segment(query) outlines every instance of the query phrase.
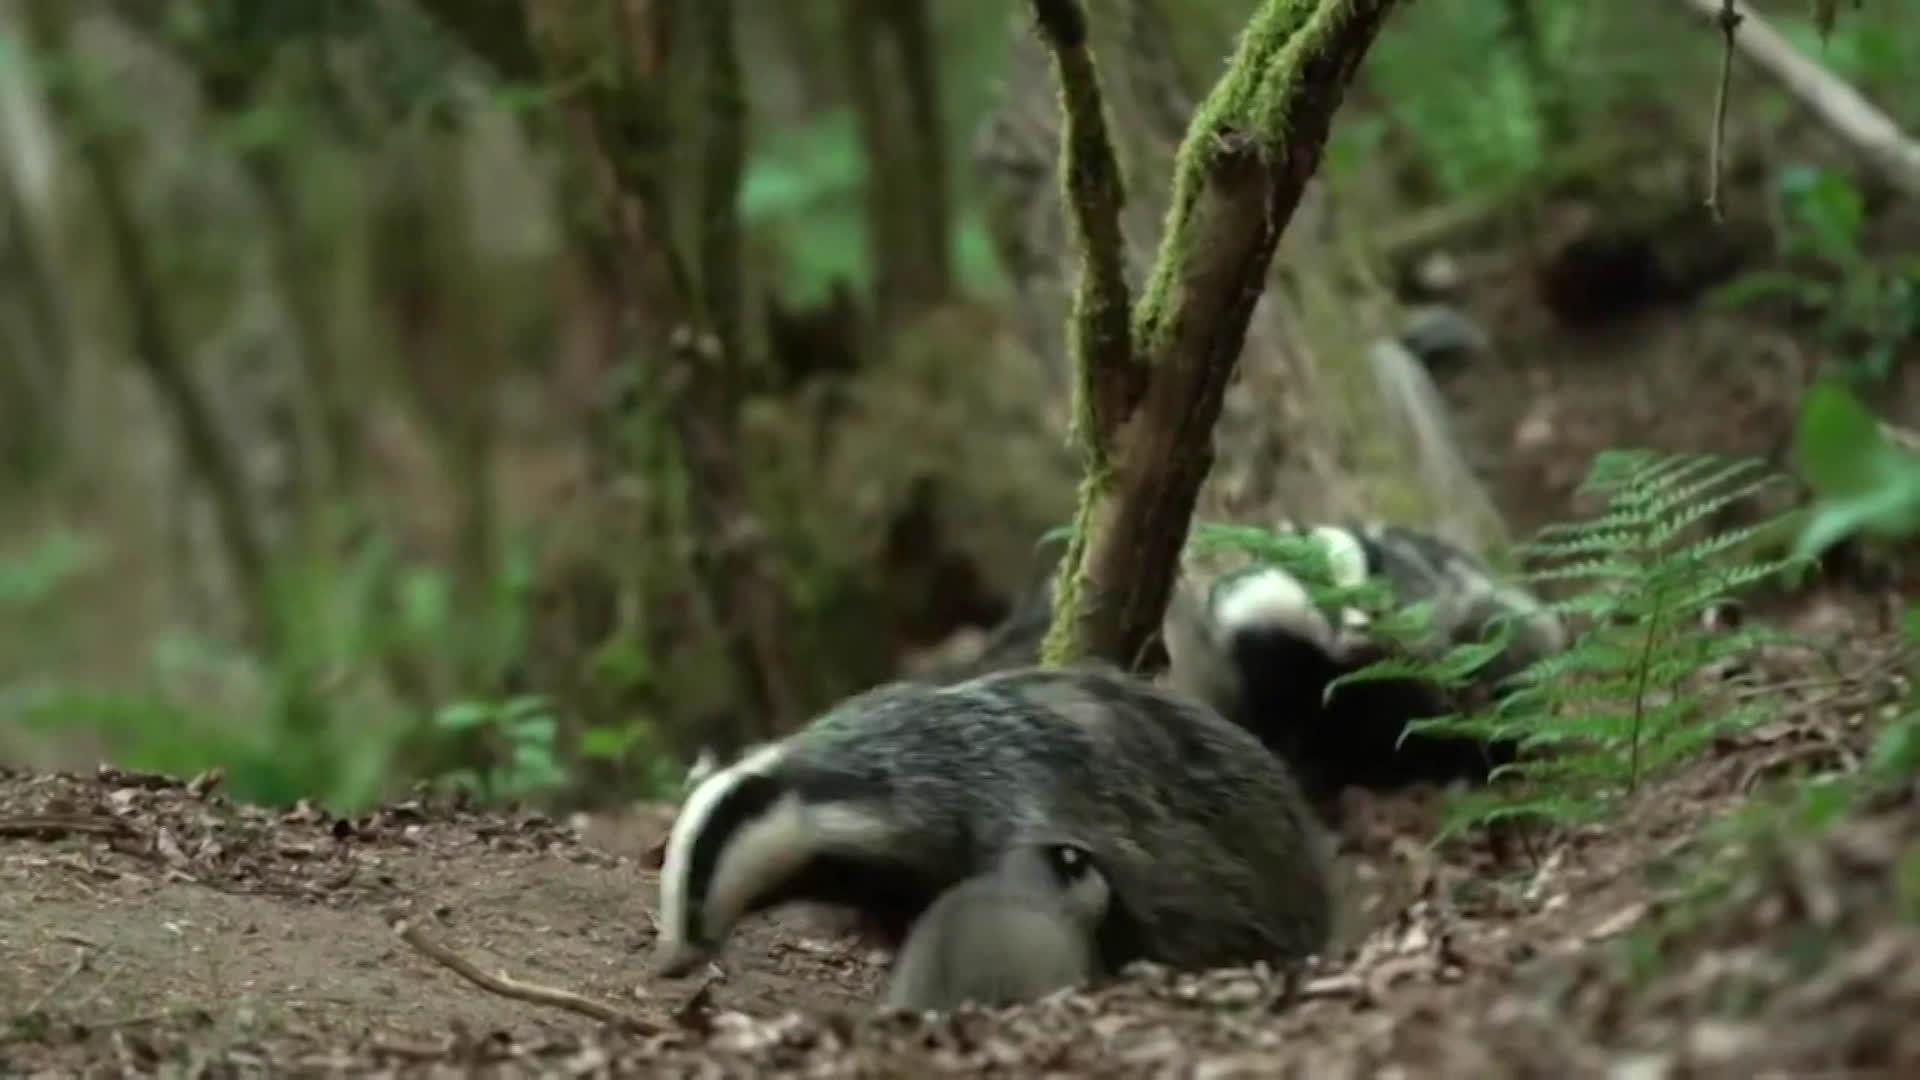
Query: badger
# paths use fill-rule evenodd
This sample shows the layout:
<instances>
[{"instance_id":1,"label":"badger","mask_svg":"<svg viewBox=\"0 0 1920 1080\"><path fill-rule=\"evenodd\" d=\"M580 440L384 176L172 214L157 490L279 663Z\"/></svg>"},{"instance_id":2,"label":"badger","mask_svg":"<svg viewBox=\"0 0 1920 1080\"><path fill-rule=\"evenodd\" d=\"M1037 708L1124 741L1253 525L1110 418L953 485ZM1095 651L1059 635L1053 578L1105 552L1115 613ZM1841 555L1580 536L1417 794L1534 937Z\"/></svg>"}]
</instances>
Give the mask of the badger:
<instances>
[{"instance_id":1,"label":"badger","mask_svg":"<svg viewBox=\"0 0 1920 1080\"><path fill-rule=\"evenodd\" d=\"M896 682L851 697L793 734L765 746L702 781L687 798L669 836L661 876L656 972L675 977L714 957L743 916L795 900L852 908L894 946L942 892L997 865L1010 847L1063 835L1087 849L1108 885L1111 900L1095 936L1100 964L1113 971L1138 958L1189 969L1305 959L1323 947L1333 926L1328 842L1287 768L1253 737L1197 702L1103 665L1060 669L1021 668L946 686Z\"/></svg>"},{"instance_id":2,"label":"badger","mask_svg":"<svg viewBox=\"0 0 1920 1080\"><path fill-rule=\"evenodd\" d=\"M1409 720L1446 714L1463 705L1431 682L1414 679L1360 682L1326 693L1333 680L1389 656L1389 647L1375 640L1367 612L1350 605L1323 612L1300 579L1278 566L1255 564L1219 572L1197 560L1182 571L1163 626L1169 682L1255 734L1267 747L1291 764L1301 785L1322 808L1347 785L1389 789L1418 781L1483 780L1494 765L1511 757L1511 747L1449 737L1403 734ZM1433 657L1454 645L1479 640L1495 616L1513 616L1515 631L1505 651L1477 673L1470 697L1491 697L1501 681L1534 661L1565 648L1567 637L1559 620L1527 591L1501 582L1486 564L1460 547L1414 529L1376 523L1363 526L1282 526L1282 530L1312 537L1326 556L1332 585L1348 589L1370 581L1385 581L1397 606L1432 603L1427 637L1410 646L1415 655Z\"/></svg>"},{"instance_id":3,"label":"badger","mask_svg":"<svg viewBox=\"0 0 1920 1080\"><path fill-rule=\"evenodd\" d=\"M884 998L886 1006L913 1011L949 1011L967 1002L992 1007L1025 1003L1069 987L1089 983L1101 974L1095 936L1108 910L1110 889L1090 850L1074 842L1035 842L1009 847L990 871L965 881L941 895L917 921L896 959Z\"/></svg>"}]
</instances>

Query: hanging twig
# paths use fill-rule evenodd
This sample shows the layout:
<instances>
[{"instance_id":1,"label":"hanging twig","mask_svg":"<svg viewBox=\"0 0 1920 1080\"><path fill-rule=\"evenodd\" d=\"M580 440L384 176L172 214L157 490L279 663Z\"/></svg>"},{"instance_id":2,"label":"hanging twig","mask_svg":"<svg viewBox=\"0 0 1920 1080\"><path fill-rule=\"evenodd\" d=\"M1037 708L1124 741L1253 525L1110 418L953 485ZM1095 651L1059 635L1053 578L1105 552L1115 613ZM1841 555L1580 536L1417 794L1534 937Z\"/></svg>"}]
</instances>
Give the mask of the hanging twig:
<instances>
[{"instance_id":1,"label":"hanging twig","mask_svg":"<svg viewBox=\"0 0 1920 1080\"><path fill-rule=\"evenodd\" d=\"M1785 89L1899 191L1920 198L1920 143L1901 130L1888 116L1851 87L1796 50L1789 41L1740 0L1680 0L1696 14L1719 21L1725 8L1732 7L1739 17L1740 32L1734 42L1740 53Z\"/></svg>"},{"instance_id":2,"label":"hanging twig","mask_svg":"<svg viewBox=\"0 0 1920 1080\"><path fill-rule=\"evenodd\" d=\"M1724 0L1717 21L1724 38L1722 62L1716 97L1714 117L1709 149L1707 207L1716 222L1724 222L1722 195L1722 167L1725 137L1725 128L1736 39L1736 32L1743 18L1736 10L1734 0Z\"/></svg>"}]
</instances>

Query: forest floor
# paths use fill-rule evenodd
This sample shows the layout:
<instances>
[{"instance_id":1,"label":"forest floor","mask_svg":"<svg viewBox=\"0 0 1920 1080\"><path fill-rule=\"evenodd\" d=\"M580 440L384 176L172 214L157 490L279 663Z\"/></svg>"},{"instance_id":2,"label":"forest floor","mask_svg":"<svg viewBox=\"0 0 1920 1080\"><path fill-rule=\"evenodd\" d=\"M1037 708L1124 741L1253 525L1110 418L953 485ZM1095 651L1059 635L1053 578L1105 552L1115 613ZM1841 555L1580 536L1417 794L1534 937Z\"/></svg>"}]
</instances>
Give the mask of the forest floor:
<instances>
[{"instance_id":1,"label":"forest floor","mask_svg":"<svg viewBox=\"0 0 1920 1080\"><path fill-rule=\"evenodd\" d=\"M672 811L664 806L569 823L418 799L346 821L307 807L278 812L230 804L212 784L102 770L94 775L0 773L0 1074L118 1074L197 1065L216 1075L258 1070L428 1073L449 1068L527 1074L903 1076L945 1073L1178 1076L1373 1075L1391 1066L1439 1076L1920 1075L1920 925L1896 915L1920 835L1920 790L1744 866L1737 889L1712 901L1683 899L1722 843L1713 831L1756 787L1795 769L1848 768L1863 759L1883 704L1899 694L1890 642L1862 606L1829 599L1792 620L1834 645L1807 669L1856 675L1784 677L1778 720L1712 750L1639 794L1616 820L1524 848L1479 837L1429 849L1434 793L1350 800L1342 844L1354 926L1339 956L1290 981L1261 970L1179 975L1142 969L1104 987L1005 1012L924 1018L880 1012L872 1003L887 958L800 909L751 920L704 976L665 982L648 974L657 879L649 867ZM408 925L485 972L567 990L610 1006L632 1022L612 1025L482 989L398 935Z\"/></svg>"},{"instance_id":2,"label":"forest floor","mask_svg":"<svg viewBox=\"0 0 1920 1080\"><path fill-rule=\"evenodd\" d=\"M708 973L670 982L649 974L658 878L649 867L672 812L659 806L575 822L414 800L353 820L232 805L206 779L0 771L0 1075L277 1072L884 1076L943 1074L1153 1076L1611 1076L1920 1075L1920 801L1920 787L1806 837L1781 835L1734 868L1717 858L1737 849L1721 831L1764 785L1797 771L1858 768L1883 711L1900 694L1886 591L1873 599L1840 592L1799 597L1781 620L1829 646L1824 656L1798 655L1764 674L1782 708L1776 721L1724 742L1637 793L1609 822L1527 846L1482 835L1430 848L1438 801L1433 792L1351 800L1341 840L1351 926L1336 954L1294 979L1261 970L1182 975L1147 970L1024 1009L923 1018L881 1013L872 1005L888 958L809 913L788 910L749 920ZM1815 358L1794 336L1737 313L1667 309L1578 335L1553 327L1526 282L1530 268L1507 256L1488 262L1466 300L1480 321L1501 331L1497 355L1442 378L1478 465L1520 532L1563 514L1593 451L1614 445L1763 452L1782 444ZM618 1025L483 989L396 932L405 925L487 973L568 991L618 1011ZM1723 870L1730 889L1700 893Z\"/></svg>"}]
</instances>

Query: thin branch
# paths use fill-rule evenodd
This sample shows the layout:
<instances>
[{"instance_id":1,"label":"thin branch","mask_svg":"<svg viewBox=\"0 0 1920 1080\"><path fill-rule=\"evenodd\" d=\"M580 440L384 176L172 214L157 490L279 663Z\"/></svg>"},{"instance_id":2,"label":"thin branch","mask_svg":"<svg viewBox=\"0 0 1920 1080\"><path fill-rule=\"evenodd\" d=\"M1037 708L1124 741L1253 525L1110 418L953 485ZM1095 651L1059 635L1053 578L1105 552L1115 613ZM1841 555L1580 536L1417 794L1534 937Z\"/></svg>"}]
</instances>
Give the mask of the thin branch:
<instances>
[{"instance_id":1,"label":"thin branch","mask_svg":"<svg viewBox=\"0 0 1920 1080\"><path fill-rule=\"evenodd\" d=\"M108 818L28 815L30 816L0 818L0 837L26 837L52 840L61 838L68 834L81 834L111 836L136 836L134 829L115 819Z\"/></svg>"},{"instance_id":2,"label":"thin branch","mask_svg":"<svg viewBox=\"0 0 1920 1080\"><path fill-rule=\"evenodd\" d=\"M591 1018L639 1035L657 1035L662 1029L657 1025L611 1006L567 990L523 982L505 974L491 975L482 971L472 963L430 937L418 927L400 921L395 928L399 937L423 955L486 991L503 997L560 1009Z\"/></svg>"},{"instance_id":3,"label":"thin branch","mask_svg":"<svg viewBox=\"0 0 1920 1080\"><path fill-rule=\"evenodd\" d=\"M1731 5L1742 19L1736 44L1739 52L1788 91L1897 189L1910 196L1920 197L1920 146L1883 112L1851 87L1805 56L1744 3L1731 0ZM1718 21L1730 0L1679 0L1696 14Z\"/></svg>"},{"instance_id":4,"label":"thin branch","mask_svg":"<svg viewBox=\"0 0 1920 1080\"><path fill-rule=\"evenodd\" d=\"M1716 222L1724 221L1722 194L1722 158L1724 150L1726 117L1728 108L1734 55L1736 48L1736 32L1743 18L1735 9L1734 0L1724 0L1717 22L1724 36L1724 45L1721 69L1717 88L1714 117L1709 150L1707 208Z\"/></svg>"},{"instance_id":5,"label":"thin branch","mask_svg":"<svg viewBox=\"0 0 1920 1080\"><path fill-rule=\"evenodd\" d=\"M1146 374L1133 356L1130 329L1130 292L1125 273L1125 243L1120 221L1126 198L1122 173L1106 125L1102 86L1087 39L1086 21L1079 0L1032 0L1035 19L1051 52L1063 107L1061 182L1081 266L1072 315L1068 323L1069 349L1079 376L1076 385L1075 429L1090 471L1101 471L1120 423L1131 413L1145 388Z\"/></svg>"}]
</instances>

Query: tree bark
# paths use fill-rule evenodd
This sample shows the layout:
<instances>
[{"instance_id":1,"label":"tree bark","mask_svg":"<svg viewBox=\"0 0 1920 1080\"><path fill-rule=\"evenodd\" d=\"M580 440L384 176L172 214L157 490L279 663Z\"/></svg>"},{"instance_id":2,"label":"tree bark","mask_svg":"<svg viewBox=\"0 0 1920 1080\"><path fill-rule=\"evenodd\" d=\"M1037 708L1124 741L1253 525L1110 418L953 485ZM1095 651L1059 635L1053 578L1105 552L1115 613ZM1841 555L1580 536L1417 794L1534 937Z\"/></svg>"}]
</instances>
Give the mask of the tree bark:
<instances>
[{"instance_id":1,"label":"tree bark","mask_svg":"<svg viewBox=\"0 0 1920 1080\"><path fill-rule=\"evenodd\" d=\"M0 463L31 482L59 462L66 437L67 387L75 357L71 332L33 214L18 181L15 164L10 156L0 163L0 230L5 230L0 259L9 276L22 283L18 291L25 318L25 331L15 340L26 345L0 361L0 426Z\"/></svg>"},{"instance_id":2,"label":"tree bark","mask_svg":"<svg viewBox=\"0 0 1920 1080\"><path fill-rule=\"evenodd\" d=\"M259 197L268 226L270 263L292 332L304 387L293 407L298 429L301 495L309 525L322 498L351 493L358 479L362 446L359 418L330 339L326 308L311 259L303 249L295 172L292 163L298 152L283 142L247 144L239 151L240 163ZM235 24L218 22L190 37L173 31L164 6L125 1L117 8L122 16L171 50L196 80L207 108L232 119L258 104L276 56L275 49L236 39Z\"/></svg>"},{"instance_id":3,"label":"tree bark","mask_svg":"<svg viewBox=\"0 0 1920 1080\"><path fill-rule=\"evenodd\" d=\"M938 87L938 57L932 49L927 0L844 0L844 29L850 90L867 155L868 238L880 322L888 326L945 297L951 290L950 236L952 227L943 124Z\"/></svg>"},{"instance_id":4,"label":"tree bark","mask_svg":"<svg viewBox=\"0 0 1920 1080\"><path fill-rule=\"evenodd\" d=\"M522 0L418 0L420 7L452 34L470 51L504 79L521 82L538 81L542 72L540 58L535 50Z\"/></svg>"},{"instance_id":5,"label":"tree bark","mask_svg":"<svg viewBox=\"0 0 1920 1080\"><path fill-rule=\"evenodd\" d=\"M1211 467L1213 430L1276 245L1312 176L1346 86L1393 5L1393 0L1268 0L1253 19L1227 72L1195 116L1178 156L1168 223L1149 282L1133 316L1134 347L1148 374L1136 408L1092 433L1106 468L1087 477L1044 657L1055 664L1090 656L1137 667L1161 620L1202 483ZM1068 43L1049 36L1057 55ZM1058 21L1042 19L1050 36Z\"/></svg>"},{"instance_id":6,"label":"tree bark","mask_svg":"<svg viewBox=\"0 0 1920 1080\"><path fill-rule=\"evenodd\" d=\"M712 51L714 85L707 96L710 114L705 152L668 122L667 45L677 28L673 0L527 0L528 17L551 81L588 87L571 117L571 133L596 175L612 239L613 268L630 300L627 315L636 346L667 362L660 378L648 378L644 361L635 371L643 393L663 395L688 476L695 571L740 677L753 716L739 735L764 739L801 719L807 704L787 637L793 608L775 552L752 507L740 456L739 402L741 354L726 345L738 332L737 316L722 328L713 320L739 307L737 223L708 224L701 230L702 267L677 253L671 231L672 162L698 155L703 164L704 213L733 215L739 177L741 108L731 3L705 0L695 7L692 46Z\"/></svg>"},{"instance_id":7,"label":"tree bark","mask_svg":"<svg viewBox=\"0 0 1920 1080\"><path fill-rule=\"evenodd\" d=\"M271 648L277 644L278 630L270 593L268 554L241 468L217 423L214 410L194 380L186 353L178 342L135 210L113 120L72 77L52 79L52 98L73 121L73 140L98 200L114 262L114 271L132 326L134 356L175 425L189 467L211 496L219 536L246 614L246 631ZM72 10L60 0L30 0L27 9L31 31L44 53L71 60L68 40Z\"/></svg>"}]
</instances>

